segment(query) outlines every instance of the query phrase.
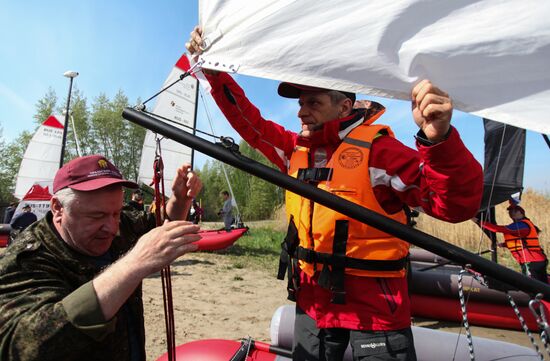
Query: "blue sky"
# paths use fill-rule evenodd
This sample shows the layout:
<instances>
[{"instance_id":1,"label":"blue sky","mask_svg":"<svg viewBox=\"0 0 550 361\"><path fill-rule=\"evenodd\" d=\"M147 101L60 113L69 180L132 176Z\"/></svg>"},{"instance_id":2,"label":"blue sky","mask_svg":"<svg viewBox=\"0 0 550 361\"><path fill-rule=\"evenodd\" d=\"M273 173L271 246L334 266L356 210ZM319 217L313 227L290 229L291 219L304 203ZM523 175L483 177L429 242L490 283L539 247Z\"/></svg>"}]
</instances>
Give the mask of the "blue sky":
<instances>
[{"instance_id":1,"label":"blue sky","mask_svg":"<svg viewBox=\"0 0 550 361\"><path fill-rule=\"evenodd\" d=\"M102 92L111 97L122 89L132 102L147 98L159 89L175 62L184 51L184 44L198 19L198 6L196 1L168 0L151 1L137 0L86 0L76 1L0 0L0 125L3 129L2 137L9 142L22 131L34 129L35 104L52 87L62 102L67 93L69 82L62 74L69 69L80 73L73 84L88 98L89 104ZM262 111L264 116L293 129L298 129L296 101L283 99L276 95L277 82L238 76L238 80L250 98ZM547 166L550 151L539 133L528 132L526 163L524 185L548 193L550 189L550 171ZM410 112L410 105L406 102L377 99L389 109L380 121L392 126L398 138L408 145L413 146L413 135L416 131ZM483 128L481 119L456 111L452 122L459 130L465 142L479 161L483 163ZM212 102L207 100L207 107L212 116L216 134L237 137ZM203 104L200 100L198 128L209 131L209 126L204 115ZM199 166L205 161L206 157L198 154L196 161Z\"/></svg>"}]
</instances>

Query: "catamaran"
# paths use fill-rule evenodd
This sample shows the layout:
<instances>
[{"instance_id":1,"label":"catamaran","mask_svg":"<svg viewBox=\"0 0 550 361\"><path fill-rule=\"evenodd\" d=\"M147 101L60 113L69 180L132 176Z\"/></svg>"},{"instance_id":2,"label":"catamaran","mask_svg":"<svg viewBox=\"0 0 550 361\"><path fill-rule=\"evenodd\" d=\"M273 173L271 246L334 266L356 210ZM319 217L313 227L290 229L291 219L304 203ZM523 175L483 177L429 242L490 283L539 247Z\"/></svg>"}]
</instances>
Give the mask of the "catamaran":
<instances>
[{"instance_id":1,"label":"catamaran","mask_svg":"<svg viewBox=\"0 0 550 361\"><path fill-rule=\"evenodd\" d=\"M200 4L200 24L203 30L204 53L196 62L204 68L357 93L407 100L410 88L419 79L430 79L452 94L456 108L484 118L543 133L550 133L550 125L545 119L550 110L550 73L546 64L550 56L550 2L539 0L524 2L518 12L518 3L513 1L443 2L428 2L416 0L398 0L390 3L338 0L328 2L283 0L276 1L202 0ZM127 108L124 117L211 156L351 217L418 245L461 264L470 264L477 270L531 293L541 293L546 300L550 299L550 288L428 235L405 229L353 204L271 172L265 168L211 146L204 141L177 132L169 126L160 125L148 116ZM259 358L250 343L210 358L213 346L203 346L178 356L213 360L232 359L275 359L276 352L267 351L271 358ZM523 354L504 353L511 359L544 359L537 349L537 353ZM494 345L484 359L494 359L501 348Z\"/></svg>"}]
</instances>

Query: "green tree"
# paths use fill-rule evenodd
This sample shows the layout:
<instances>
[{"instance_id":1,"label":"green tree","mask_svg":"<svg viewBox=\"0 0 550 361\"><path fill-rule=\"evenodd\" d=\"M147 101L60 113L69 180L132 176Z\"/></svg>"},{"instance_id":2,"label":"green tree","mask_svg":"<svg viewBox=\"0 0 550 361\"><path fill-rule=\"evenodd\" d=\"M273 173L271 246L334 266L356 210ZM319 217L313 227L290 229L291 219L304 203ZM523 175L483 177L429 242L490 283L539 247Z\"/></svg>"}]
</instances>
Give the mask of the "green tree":
<instances>
[{"instance_id":1,"label":"green tree","mask_svg":"<svg viewBox=\"0 0 550 361\"><path fill-rule=\"evenodd\" d=\"M78 88L74 87L71 96L70 113L71 117L68 118L68 122L65 153L66 152L65 160L73 159L78 156L77 149L76 139L78 139L81 155L88 155L92 154L92 150L95 146L95 141L91 134L91 128L88 120L90 116L87 104L87 99ZM64 111L59 112L64 114Z\"/></svg>"},{"instance_id":2,"label":"green tree","mask_svg":"<svg viewBox=\"0 0 550 361\"><path fill-rule=\"evenodd\" d=\"M0 192L2 199L8 200L12 199L19 167L25 151L29 142L32 137L32 132L24 131L15 139L11 142L6 144L3 138L0 147L0 156L2 160L0 163Z\"/></svg>"},{"instance_id":3,"label":"green tree","mask_svg":"<svg viewBox=\"0 0 550 361\"><path fill-rule=\"evenodd\" d=\"M220 192L229 189L223 170L225 168L237 203L242 216L245 221L267 219L271 217L274 209L281 205L283 201L282 192L279 187L247 173L230 166L225 165L218 161L208 161L203 167L200 174L204 185L203 191L200 195L205 213L204 221L220 220L216 213L221 208L222 200L220 196ZM241 154L254 160L273 167L259 152L252 148L245 142L241 140L239 147Z\"/></svg>"},{"instance_id":4,"label":"green tree","mask_svg":"<svg viewBox=\"0 0 550 361\"><path fill-rule=\"evenodd\" d=\"M36 109L36 113L33 117L37 125L37 126L43 123L49 116L53 114L58 110L57 105L58 98L54 90L50 87L44 97L38 100L38 101L35 105Z\"/></svg>"},{"instance_id":5,"label":"green tree","mask_svg":"<svg viewBox=\"0 0 550 361\"><path fill-rule=\"evenodd\" d=\"M128 99L122 91L119 91L111 101L105 94L101 94L97 97L92 105L92 109L90 120L91 125L89 134L93 138L95 143L91 147L91 152L103 154L113 161L113 162L126 177L137 180L142 147L145 134L145 129L130 123L121 117L122 110L129 105Z\"/></svg>"}]
</instances>

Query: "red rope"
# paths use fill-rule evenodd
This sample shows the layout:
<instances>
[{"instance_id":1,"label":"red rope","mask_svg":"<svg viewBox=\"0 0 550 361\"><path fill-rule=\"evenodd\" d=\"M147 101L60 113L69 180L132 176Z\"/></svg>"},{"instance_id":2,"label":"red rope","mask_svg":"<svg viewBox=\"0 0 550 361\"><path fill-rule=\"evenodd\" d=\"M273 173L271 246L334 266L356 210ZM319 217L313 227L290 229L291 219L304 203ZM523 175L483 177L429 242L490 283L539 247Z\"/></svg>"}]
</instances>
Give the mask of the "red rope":
<instances>
[{"instance_id":1,"label":"red rope","mask_svg":"<svg viewBox=\"0 0 550 361\"><path fill-rule=\"evenodd\" d=\"M170 265L168 265L161 270L161 275L163 291L163 298L167 344L168 360L171 361L175 361L175 328L172 291ZM162 225L163 219L168 219L167 216L163 171L163 163L161 155L157 154L153 166L154 170L153 181L155 192L155 205L156 209L155 213L157 226Z\"/></svg>"}]
</instances>

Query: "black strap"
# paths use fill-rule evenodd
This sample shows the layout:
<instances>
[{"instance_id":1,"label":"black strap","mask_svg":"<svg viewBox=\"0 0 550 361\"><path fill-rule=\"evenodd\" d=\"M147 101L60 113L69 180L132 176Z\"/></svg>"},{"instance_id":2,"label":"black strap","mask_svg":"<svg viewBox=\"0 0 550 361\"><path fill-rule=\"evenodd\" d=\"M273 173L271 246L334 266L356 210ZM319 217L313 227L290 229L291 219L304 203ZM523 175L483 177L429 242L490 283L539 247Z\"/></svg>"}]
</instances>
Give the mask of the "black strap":
<instances>
[{"instance_id":1,"label":"black strap","mask_svg":"<svg viewBox=\"0 0 550 361\"><path fill-rule=\"evenodd\" d=\"M297 179L305 182L309 182L318 183L322 181L330 181L332 177L332 173L333 169L331 168L300 168L297 175Z\"/></svg>"},{"instance_id":2,"label":"black strap","mask_svg":"<svg viewBox=\"0 0 550 361\"><path fill-rule=\"evenodd\" d=\"M344 286L345 272L345 265L347 242L348 236L349 220L337 220L335 223L335 232L333 242L332 273L331 271L331 288L332 296L331 303L338 304L345 304L346 294Z\"/></svg>"},{"instance_id":3,"label":"black strap","mask_svg":"<svg viewBox=\"0 0 550 361\"><path fill-rule=\"evenodd\" d=\"M296 301L296 291L299 287L299 282L298 261L295 255L299 244L298 231L293 219L293 216L291 215L286 235L284 240L281 244L281 251L277 278L284 281L285 273L288 273L287 283L288 299L292 301Z\"/></svg>"},{"instance_id":4,"label":"black strap","mask_svg":"<svg viewBox=\"0 0 550 361\"><path fill-rule=\"evenodd\" d=\"M345 265L345 268L351 268L370 271L400 271L404 269L406 265L406 257L396 260L367 260L345 257L344 261ZM333 255L331 254L316 252L299 246L297 250L297 258L308 263L326 263L332 266L333 260L332 262Z\"/></svg>"}]
</instances>

